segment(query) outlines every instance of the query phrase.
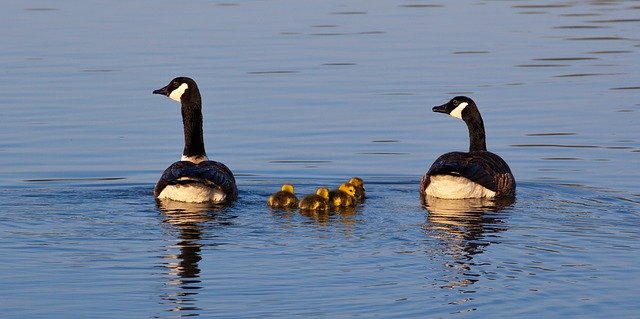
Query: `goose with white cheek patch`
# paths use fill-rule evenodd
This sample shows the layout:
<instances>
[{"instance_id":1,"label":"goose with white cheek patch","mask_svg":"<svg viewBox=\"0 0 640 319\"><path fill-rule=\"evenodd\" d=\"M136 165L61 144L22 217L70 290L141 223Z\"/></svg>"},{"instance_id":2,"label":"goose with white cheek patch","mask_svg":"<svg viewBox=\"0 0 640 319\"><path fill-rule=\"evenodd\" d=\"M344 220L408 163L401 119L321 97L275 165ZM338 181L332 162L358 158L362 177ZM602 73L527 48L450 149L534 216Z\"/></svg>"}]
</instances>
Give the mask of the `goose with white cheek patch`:
<instances>
[{"instance_id":1,"label":"goose with white cheek patch","mask_svg":"<svg viewBox=\"0 0 640 319\"><path fill-rule=\"evenodd\" d=\"M480 198L489 198L515 196L516 182L507 163L499 156L486 150L485 131L483 121L479 111L474 101L467 97L459 96L452 99L447 103L440 106L433 107L433 112L445 113L464 121L468 128L470 141L469 152L451 152L441 155L432 165L422 179L420 187L421 197L430 196L447 199Z\"/></svg>"},{"instance_id":2,"label":"goose with white cheek patch","mask_svg":"<svg viewBox=\"0 0 640 319\"><path fill-rule=\"evenodd\" d=\"M177 77L166 86L152 93L164 95L180 103L184 130L184 148L181 160L174 163L166 169L157 183L154 190L155 197L159 199L167 199L184 202L226 204L234 201L237 197L237 189L234 176L227 166L221 163L209 160L205 151L203 136L203 124L201 96L195 81L187 77Z\"/></svg>"}]
</instances>

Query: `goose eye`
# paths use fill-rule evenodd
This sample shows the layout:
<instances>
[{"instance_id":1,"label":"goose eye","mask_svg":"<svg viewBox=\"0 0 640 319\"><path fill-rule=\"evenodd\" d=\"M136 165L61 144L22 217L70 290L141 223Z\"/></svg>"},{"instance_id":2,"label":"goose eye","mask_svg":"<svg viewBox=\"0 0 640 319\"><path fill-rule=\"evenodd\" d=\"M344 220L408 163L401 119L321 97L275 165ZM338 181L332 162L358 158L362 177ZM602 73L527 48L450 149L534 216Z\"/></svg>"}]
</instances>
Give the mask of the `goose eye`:
<instances>
[{"instance_id":1,"label":"goose eye","mask_svg":"<svg viewBox=\"0 0 640 319\"><path fill-rule=\"evenodd\" d=\"M457 100L453 100L452 103L455 107L456 106L459 104L459 101Z\"/></svg>"}]
</instances>

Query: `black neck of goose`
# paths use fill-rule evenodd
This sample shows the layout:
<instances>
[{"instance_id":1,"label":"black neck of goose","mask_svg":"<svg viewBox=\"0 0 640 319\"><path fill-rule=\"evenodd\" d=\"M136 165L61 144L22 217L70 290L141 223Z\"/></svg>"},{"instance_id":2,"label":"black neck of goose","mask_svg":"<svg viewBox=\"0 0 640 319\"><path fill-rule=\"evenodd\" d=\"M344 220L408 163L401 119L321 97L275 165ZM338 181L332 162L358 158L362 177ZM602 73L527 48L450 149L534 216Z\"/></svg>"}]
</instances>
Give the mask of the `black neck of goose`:
<instances>
[{"instance_id":1,"label":"black neck of goose","mask_svg":"<svg viewBox=\"0 0 640 319\"><path fill-rule=\"evenodd\" d=\"M469 152L480 151L487 151L486 142L485 131L483 121L481 116L478 110L474 107L475 108L467 108L467 113L464 120L467 125L469 132L469 137L470 141Z\"/></svg>"},{"instance_id":2,"label":"black neck of goose","mask_svg":"<svg viewBox=\"0 0 640 319\"><path fill-rule=\"evenodd\" d=\"M195 96L181 102L181 111L183 120L185 144L184 148L183 155L188 156L206 156L203 135L203 119L201 107L201 100L199 94L194 94Z\"/></svg>"}]
</instances>

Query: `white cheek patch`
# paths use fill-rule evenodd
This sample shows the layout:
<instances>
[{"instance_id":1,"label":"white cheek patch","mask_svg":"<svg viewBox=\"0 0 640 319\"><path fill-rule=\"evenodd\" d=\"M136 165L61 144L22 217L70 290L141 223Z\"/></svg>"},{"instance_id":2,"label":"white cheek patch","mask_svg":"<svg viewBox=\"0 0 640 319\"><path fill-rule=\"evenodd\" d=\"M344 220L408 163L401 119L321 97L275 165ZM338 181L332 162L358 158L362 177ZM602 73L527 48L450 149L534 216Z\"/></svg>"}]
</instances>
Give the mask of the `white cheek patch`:
<instances>
[{"instance_id":1,"label":"white cheek patch","mask_svg":"<svg viewBox=\"0 0 640 319\"><path fill-rule=\"evenodd\" d=\"M462 112L468 104L467 102L461 102L456 108L450 112L450 115L455 118L462 119Z\"/></svg>"},{"instance_id":2,"label":"white cheek patch","mask_svg":"<svg viewBox=\"0 0 640 319\"><path fill-rule=\"evenodd\" d=\"M189 86L185 83L184 83L174 90L169 94L169 98L170 98L178 102L181 102L181 97L184 93L188 87Z\"/></svg>"}]
</instances>

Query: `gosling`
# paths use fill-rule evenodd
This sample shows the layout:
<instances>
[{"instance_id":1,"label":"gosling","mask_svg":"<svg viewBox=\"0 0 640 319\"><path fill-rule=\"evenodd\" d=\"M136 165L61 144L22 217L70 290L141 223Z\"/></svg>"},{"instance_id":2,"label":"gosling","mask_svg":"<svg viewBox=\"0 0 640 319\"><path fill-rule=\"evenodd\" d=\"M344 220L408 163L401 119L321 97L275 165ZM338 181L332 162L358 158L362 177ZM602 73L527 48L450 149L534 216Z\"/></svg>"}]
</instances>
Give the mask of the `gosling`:
<instances>
[{"instance_id":1,"label":"gosling","mask_svg":"<svg viewBox=\"0 0 640 319\"><path fill-rule=\"evenodd\" d=\"M348 183L352 184L355 188L356 189L355 198L357 203L363 203L365 199L365 192L364 183L362 179L358 177L352 177L349 181Z\"/></svg>"},{"instance_id":2,"label":"gosling","mask_svg":"<svg viewBox=\"0 0 640 319\"><path fill-rule=\"evenodd\" d=\"M331 206L335 208L352 207L357 204L355 196L356 194L356 187L349 183L342 183L337 190L333 190L329 193Z\"/></svg>"},{"instance_id":3,"label":"gosling","mask_svg":"<svg viewBox=\"0 0 640 319\"><path fill-rule=\"evenodd\" d=\"M297 206L299 201L295 194L294 190L294 186L290 184L283 184L280 191L274 193L270 195L267 201L268 206L275 208L293 208Z\"/></svg>"},{"instance_id":4,"label":"gosling","mask_svg":"<svg viewBox=\"0 0 640 319\"><path fill-rule=\"evenodd\" d=\"M329 208L329 192L328 188L324 187L318 187L315 194L311 194L304 197L300 201L298 206L301 210L312 211L327 211Z\"/></svg>"}]
</instances>

